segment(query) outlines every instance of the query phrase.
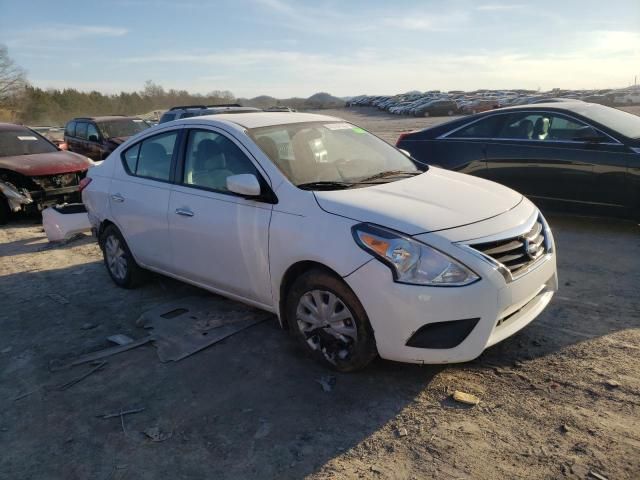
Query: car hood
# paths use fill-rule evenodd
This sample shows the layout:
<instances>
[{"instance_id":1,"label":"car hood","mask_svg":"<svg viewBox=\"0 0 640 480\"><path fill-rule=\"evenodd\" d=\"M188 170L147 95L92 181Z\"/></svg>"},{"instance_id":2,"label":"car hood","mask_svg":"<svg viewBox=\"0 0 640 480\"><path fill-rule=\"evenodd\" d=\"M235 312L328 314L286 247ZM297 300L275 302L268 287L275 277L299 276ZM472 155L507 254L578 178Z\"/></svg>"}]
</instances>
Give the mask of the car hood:
<instances>
[{"instance_id":1,"label":"car hood","mask_svg":"<svg viewBox=\"0 0 640 480\"><path fill-rule=\"evenodd\" d=\"M64 151L58 151L56 152L27 155L0 157L0 169L8 169L26 176L32 176L53 175L87 170L93 163L87 158L72 152Z\"/></svg>"},{"instance_id":2,"label":"car hood","mask_svg":"<svg viewBox=\"0 0 640 480\"><path fill-rule=\"evenodd\" d=\"M322 209L330 213L350 218L358 221L378 224L411 235L453 228L482 221L509 211L522 201L522 195L506 187L480 178L436 168L431 166L427 172L418 176L394 182L369 187L330 191L314 191L318 203Z\"/></svg>"}]
</instances>

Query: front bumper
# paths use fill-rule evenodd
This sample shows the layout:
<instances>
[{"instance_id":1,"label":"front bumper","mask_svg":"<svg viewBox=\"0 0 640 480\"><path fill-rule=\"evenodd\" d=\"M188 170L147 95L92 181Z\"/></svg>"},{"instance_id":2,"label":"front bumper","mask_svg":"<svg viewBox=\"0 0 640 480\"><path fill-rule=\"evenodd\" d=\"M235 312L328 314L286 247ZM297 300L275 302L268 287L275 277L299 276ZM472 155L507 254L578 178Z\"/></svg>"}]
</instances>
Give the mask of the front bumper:
<instances>
[{"instance_id":1,"label":"front bumper","mask_svg":"<svg viewBox=\"0 0 640 480\"><path fill-rule=\"evenodd\" d=\"M375 335L378 351L382 358L409 363L452 363L469 361L479 356L485 349L522 329L542 312L551 299L558 286L555 253L549 253L527 274L507 284L500 272L481 260L463 252L457 257L480 275L482 280L464 287L436 287L418 286L395 283L388 267L373 259L353 273L344 278L358 297L367 313ZM410 347L406 344L416 331L428 324L432 323L479 318L473 329L461 343L451 348L422 348Z\"/></svg>"}]
</instances>

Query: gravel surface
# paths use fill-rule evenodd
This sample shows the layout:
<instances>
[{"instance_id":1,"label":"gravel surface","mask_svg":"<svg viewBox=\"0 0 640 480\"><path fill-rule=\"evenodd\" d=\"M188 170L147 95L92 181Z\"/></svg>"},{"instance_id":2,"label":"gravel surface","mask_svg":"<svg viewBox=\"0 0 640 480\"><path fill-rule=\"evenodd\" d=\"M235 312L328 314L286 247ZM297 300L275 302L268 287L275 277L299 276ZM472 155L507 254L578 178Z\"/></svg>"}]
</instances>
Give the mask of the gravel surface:
<instances>
[{"instance_id":1,"label":"gravel surface","mask_svg":"<svg viewBox=\"0 0 640 480\"><path fill-rule=\"evenodd\" d=\"M24 219L0 228L0 438L0 477L10 479L143 479L212 478L221 479L492 478L593 478L591 472L610 479L639 479L640 468L640 228L635 223L600 219L550 216L558 246L560 290L547 310L523 331L488 350L473 363L445 366L414 366L378 360L362 373L332 374L307 357L274 320L262 323L179 362L160 363L151 344L108 358L104 368L88 365L50 372L51 363L108 346L107 337L121 332L137 340L147 334L134 323L144 311L167 301L208 292L155 275L137 290L120 290L108 278L98 246L88 237L51 248L36 219ZM392 140L398 132L435 119L398 118L347 110L336 113ZM478 396L478 406L459 404L451 398L455 390ZM104 419L96 416L141 408L141 412ZM59 387L92 371L97 370L66 390Z\"/></svg>"}]
</instances>

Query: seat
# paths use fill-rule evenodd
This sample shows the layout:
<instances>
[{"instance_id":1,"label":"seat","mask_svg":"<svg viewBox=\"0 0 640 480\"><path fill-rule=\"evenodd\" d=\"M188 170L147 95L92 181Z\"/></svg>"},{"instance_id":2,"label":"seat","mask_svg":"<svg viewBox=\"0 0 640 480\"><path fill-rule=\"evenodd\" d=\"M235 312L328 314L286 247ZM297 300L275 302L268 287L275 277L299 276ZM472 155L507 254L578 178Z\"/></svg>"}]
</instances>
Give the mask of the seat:
<instances>
[{"instance_id":1,"label":"seat","mask_svg":"<svg viewBox=\"0 0 640 480\"><path fill-rule=\"evenodd\" d=\"M547 138L549 130L550 122L549 118L545 117L541 117L536 120L533 132L532 139L544 140Z\"/></svg>"},{"instance_id":2,"label":"seat","mask_svg":"<svg viewBox=\"0 0 640 480\"><path fill-rule=\"evenodd\" d=\"M279 159L279 152L277 146L275 142L272 138L265 136L257 138L256 143L260 148L273 162L277 162Z\"/></svg>"},{"instance_id":3,"label":"seat","mask_svg":"<svg viewBox=\"0 0 640 480\"><path fill-rule=\"evenodd\" d=\"M140 152L136 175L165 180L169 179L170 164L171 160L164 146L158 143L152 142L143 142Z\"/></svg>"},{"instance_id":4,"label":"seat","mask_svg":"<svg viewBox=\"0 0 640 480\"><path fill-rule=\"evenodd\" d=\"M226 178L234 173L226 168L226 161L224 153L220 145L216 142L210 139L203 139L198 144L191 166L191 170L187 172L187 179L186 183L218 190L226 190Z\"/></svg>"},{"instance_id":5,"label":"seat","mask_svg":"<svg viewBox=\"0 0 640 480\"><path fill-rule=\"evenodd\" d=\"M279 168L290 178L292 173L291 161L284 159L280 157L280 152L276 143L271 137L263 136L256 139L256 143L260 148L276 165Z\"/></svg>"},{"instance_id":6,"label":"seat","mask_svg":"<svg viewBox=\"0 0 640 480\"><path fill-rule=\"evenodd\" d=\"M526 119L524 119L519 122L518 127L518 138L523 139L531 139L533 134L534 126L533 121Z\"/></svg>"}]
</instances>

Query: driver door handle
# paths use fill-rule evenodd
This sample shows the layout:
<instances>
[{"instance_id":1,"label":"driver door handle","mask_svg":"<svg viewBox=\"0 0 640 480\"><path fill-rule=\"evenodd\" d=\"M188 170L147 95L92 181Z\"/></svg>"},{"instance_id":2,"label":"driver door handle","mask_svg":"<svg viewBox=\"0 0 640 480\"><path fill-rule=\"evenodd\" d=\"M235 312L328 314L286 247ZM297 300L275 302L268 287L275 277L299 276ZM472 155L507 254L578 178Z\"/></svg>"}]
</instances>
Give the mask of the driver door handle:
<instances>
[{"instance_id":1,"label":"driver door handle","mask_svg":"<svg viewBox=\"0 0 640 480\"><path fill-rule=\"evenodd\" d=\"M193 217L195 215L194 214L190 209L186 208L179 208L175 210L175 212L176 214L189 217Z\"/></svg>"},{"instance_id":2,"label":"driver door handle","mask_svg":"<svg viewBox=\"0 0 640 480\"><path fill-rule=\"evenodd\" d=\"M117 193L110 196L113 201L121 203L125 201L125 199L121 194Z\"/></svg>"}]
</instances>

